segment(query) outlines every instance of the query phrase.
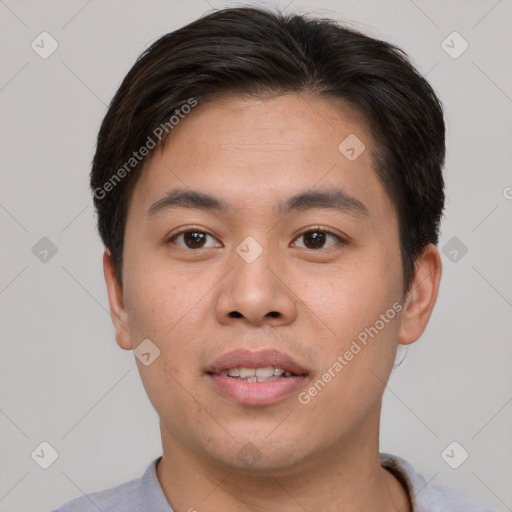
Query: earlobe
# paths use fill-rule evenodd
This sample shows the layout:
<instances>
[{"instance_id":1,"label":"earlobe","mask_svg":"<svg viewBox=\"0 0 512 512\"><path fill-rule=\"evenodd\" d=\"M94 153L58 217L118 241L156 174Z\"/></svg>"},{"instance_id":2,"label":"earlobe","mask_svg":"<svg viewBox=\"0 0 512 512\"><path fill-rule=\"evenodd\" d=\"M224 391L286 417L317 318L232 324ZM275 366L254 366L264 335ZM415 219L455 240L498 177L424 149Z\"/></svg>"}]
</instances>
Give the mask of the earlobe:
<instances>
[{"instance_id":1,"label":"earlobe","mask_svg":"<svg viewBox=\"0 0 512 512\"><path fill-rule=\"evenodd\" d=\"M133 343L129 327L128 315L125 306L123 291L116 277L113 264L112 257L109 251L105 250L103 257L103 267L105 280L109 302L111 317L115 330L116 341L119 346L126 350L133 350Z\"/></svg>"},{"instance_id":2,"label":"earlobe","mask_svg":"<svg viewBox=\"0 0 512 512\"><path fill-rule=\"evenodd\" d=\"M418 339L424 331L429 320L437 299L442 271L442 264L438 249L434 244L429 244L422 255L418 259L416 263L416 270L413 283L411 288L407 295L404 305L398 339L399 343L405 345L412 343Z\"/></svg>"}]
</instances>

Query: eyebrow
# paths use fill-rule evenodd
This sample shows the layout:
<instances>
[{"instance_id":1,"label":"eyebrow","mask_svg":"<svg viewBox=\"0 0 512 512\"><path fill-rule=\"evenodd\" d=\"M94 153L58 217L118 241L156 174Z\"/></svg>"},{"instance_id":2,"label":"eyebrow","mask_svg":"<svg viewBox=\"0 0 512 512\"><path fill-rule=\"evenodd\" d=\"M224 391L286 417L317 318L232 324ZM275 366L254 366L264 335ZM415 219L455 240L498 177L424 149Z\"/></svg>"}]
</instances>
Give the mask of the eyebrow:
<instances>
[{"instance_id":1,"label":"eyebrow","mask_svg":"<svg viewBox=\"0 0 512 512\"><path fill-rule=\"evenodd\" d=\"M282 216L294 211L301 211L313 209L327 209L339 211L357 217L367 217L369 213L368 208L358 199L341 188L320 190L307 190L296 194L277 204L275 210L276 215ZM148 217L160 212L177 208L186 208L225 212L233 211L234 207L224 199L196 190L176 188L167 192L163 197L152 204L148 209Z\"/></svg>"}]
</instances>

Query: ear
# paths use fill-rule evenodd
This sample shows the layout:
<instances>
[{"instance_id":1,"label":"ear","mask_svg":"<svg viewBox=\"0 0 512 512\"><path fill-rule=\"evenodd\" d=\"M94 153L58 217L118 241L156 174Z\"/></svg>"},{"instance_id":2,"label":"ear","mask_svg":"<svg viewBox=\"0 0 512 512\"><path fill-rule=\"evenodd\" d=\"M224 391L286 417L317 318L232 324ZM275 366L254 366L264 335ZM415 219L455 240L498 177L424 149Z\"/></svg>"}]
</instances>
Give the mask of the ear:
<instances>
[{"instance_id":1,"label":"ear","mask_svg":"<svg viewBox=\"0 0 512 512\"><path fill-rule=\"evenodd\" d=\"M122 289L115 275L114 266L110 252L106 250L103 256L103 262L104 276L106 284L112 321L115 329L115 333L117 344L122 348L126 350L132 350L133 346L129 323L128 314L125 305Z\"/></svg>"},{"instance_id":2,"label":"ear","mask_svg":"<svg viewBox=\"0 0 512 512\"><path fill-rule=\"evenodd\" d=\"M405 301L401 321L398 338L399 343L405 345L410 344L417 340L424 331L429 320L437 299L442 270L442 264L438 249L434 244L429 244L422 255L416 262L416 269L414 279Z\"/></svg>"}]
</instances>

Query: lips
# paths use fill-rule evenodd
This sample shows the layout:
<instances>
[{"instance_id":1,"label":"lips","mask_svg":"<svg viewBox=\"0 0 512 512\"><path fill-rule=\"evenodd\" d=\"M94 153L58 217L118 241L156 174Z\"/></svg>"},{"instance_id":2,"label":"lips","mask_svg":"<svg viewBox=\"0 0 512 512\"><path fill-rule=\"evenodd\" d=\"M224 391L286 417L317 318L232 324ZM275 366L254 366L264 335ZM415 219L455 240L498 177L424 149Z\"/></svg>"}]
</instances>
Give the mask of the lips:
<instances>
[{"instance_id":1,"label":"lips","mask_svg":"<svg viewBox=\"0 0 512 512\"><path fill-rule=\"evenodd\" d=\"M273 350L265 350L254 352L246 350L235 350L218 357L206 370L206 375L209 383L214 391L233 402L246 406L261 406L270 405L280 401L299 391L304 385L308 376L308 371L286 354ZM226 372L233 369L256 369L269 367L284 370L289 376L280 375L276 380L260 381L253 381L249 382L228 376Z\"/></svg>"},{"instance_id":2,"label":"lips","mask_svg":"<svg viewBox=\"0 0 512 512\"><path fill-rule=\"evenodd\" d=\"M234 350L223 355L216 359L205 371L210 374L219 374L234 368L251 368L253 369L265 367L270 367L279 368L298 376L306 376L309 372L289 356L276 350L265 350L254 352L246 350Z\"/></svg>"}]
</instances>

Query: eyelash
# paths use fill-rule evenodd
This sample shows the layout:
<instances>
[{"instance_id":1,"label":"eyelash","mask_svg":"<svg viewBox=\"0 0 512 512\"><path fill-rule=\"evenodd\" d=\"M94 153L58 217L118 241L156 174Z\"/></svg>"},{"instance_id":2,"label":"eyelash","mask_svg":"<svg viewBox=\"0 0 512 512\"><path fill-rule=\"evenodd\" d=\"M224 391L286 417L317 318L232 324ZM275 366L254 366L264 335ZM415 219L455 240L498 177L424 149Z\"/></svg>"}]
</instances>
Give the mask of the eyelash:
<instances>
[{"instance_id":1,"label":"eyelash","mask_svg":"<svg viewBox=\"0 0 512 512\"><path fill-rule=\"evenodd\" d=\"M334 248L339 244L343 246L348 244L348 241L342 237L320 226L315 226L303 231L294 239L294 243L306 234L315 233L321 233L326 235L330 235L338 239L338 244L332 247L316 249L308 249L312 251L327 251ZM215 236L201 228L190 227L174 234L166 241L166 245L168 244L175 243L175 240L180 236L187 233L200 233L208 235L216 240ZM184 250L197 251L205 248L201 247L196 249L190 249L192 248L177 246Z\"/></svg>"}]
</instances>

